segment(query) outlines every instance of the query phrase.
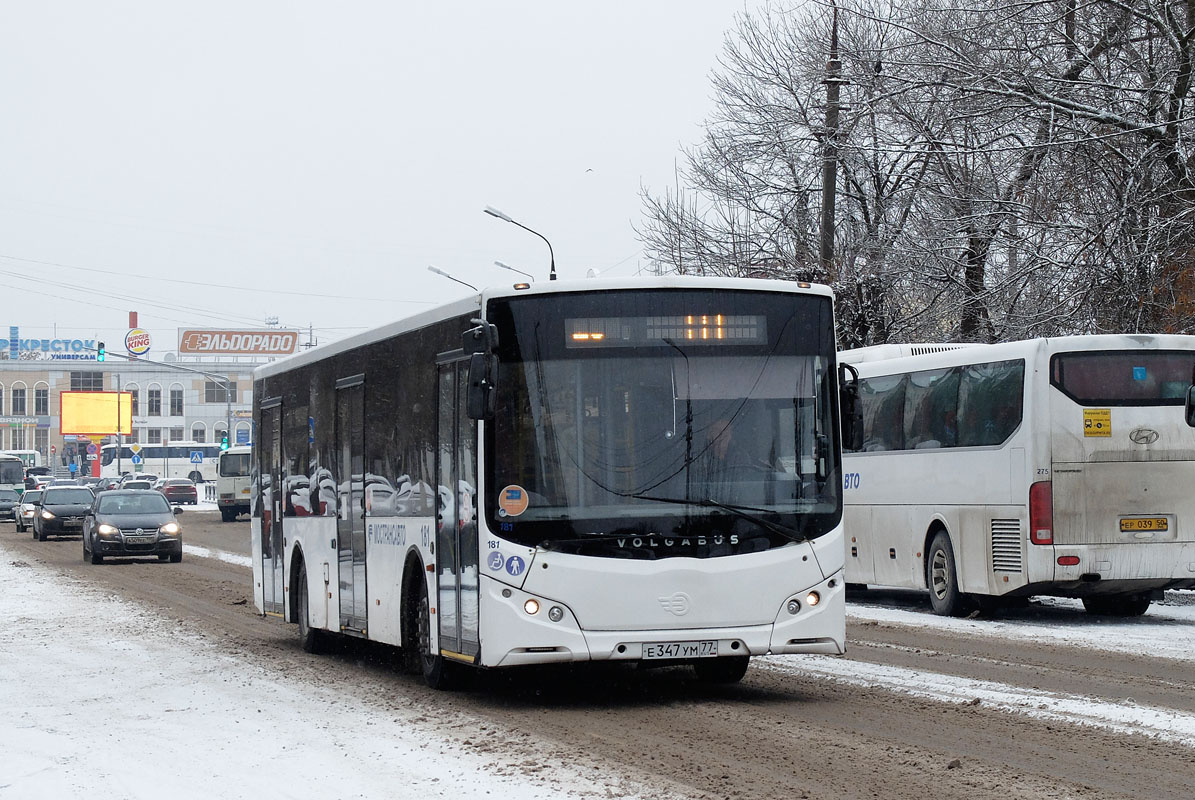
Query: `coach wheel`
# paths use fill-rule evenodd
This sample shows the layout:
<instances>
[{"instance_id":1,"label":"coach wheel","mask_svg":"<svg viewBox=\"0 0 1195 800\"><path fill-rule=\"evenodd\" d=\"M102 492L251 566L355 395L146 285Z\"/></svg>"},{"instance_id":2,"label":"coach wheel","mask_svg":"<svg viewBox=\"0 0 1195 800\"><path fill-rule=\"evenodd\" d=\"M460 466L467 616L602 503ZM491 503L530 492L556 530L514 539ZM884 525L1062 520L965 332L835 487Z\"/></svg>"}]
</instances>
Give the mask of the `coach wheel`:
<instances>
[{"instance_id":1,"label":"coach wheel","mask_svg":"<svg viewBox=\"0 0 1195 800\"><path fill-rule=\"evenodd\" d=\"M948 535L945 531L938 531L931 544L927 565L927 581L930 591L931 605L935 614L942 616L963 616L971 610L967 598L959 591L955 558Z\"/></svg>"},{"instance_id":2,"label":"coach wheel","mask_svg":"<svg viewBox=\"0 0 1195 800\"><path fill-rule=\"evenodd\" d=\"M1151 601L1148 595L1132 594L1121 594L1084 597L1082 601L1086 611L1091 614L1126 617L1143 615L1150 606Z\"/></svg>"},{"instance_id":3,"label":"coach wheel","mask_svg":"<svg viewBox=\"0 0 1195 800\"><path fill-rule=\"evenodd\" d=\"M739 682L744 676L748 668L749 656L720 656L722 657L707 658L696 661L693 666L698 680L708 683L730 684Z\"/></svg>"},{"instance_id":4,"label":"coach wheel","mask_svg":"<svg viewBox=\"0 0 1195 800\"><path fill-rule=\"evenodd\" d=\"M189 473L188 478L198 485L198 484L202 483L203 479L202 474L198 471L193 471Z\"/></svg>"}]
</instances>

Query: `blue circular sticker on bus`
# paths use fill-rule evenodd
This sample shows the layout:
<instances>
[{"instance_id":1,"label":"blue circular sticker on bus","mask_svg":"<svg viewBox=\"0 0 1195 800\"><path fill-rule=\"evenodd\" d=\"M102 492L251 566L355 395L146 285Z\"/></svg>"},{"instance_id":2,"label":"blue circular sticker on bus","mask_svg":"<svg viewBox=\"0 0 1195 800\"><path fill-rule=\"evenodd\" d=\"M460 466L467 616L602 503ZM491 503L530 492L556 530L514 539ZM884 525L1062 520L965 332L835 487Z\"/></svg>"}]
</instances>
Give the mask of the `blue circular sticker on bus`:
<instances>
[{"instance_id":1,"label":"blue circular sticker on bus","mask_svg":"<svg viewBox=\"0 0 1195 800\"><path fill-rule=\"evenodd\" d=\"M496 551L490 553L488 557L488 566L493 571L501 571L504 565L504 557L501 552Z\"/></svg>"},{"instance_id":2,"label":"blue circular sticker on bus","mask_svg":"<svg viewBox=\"0 0 1195 800\"><path fill-rule=\"evenodd\" d=\"M525 568L525 562L520 556L510 556L506 562L506 570L510 575L515 576L521 575Z\"/></svg>"}]
</instances>

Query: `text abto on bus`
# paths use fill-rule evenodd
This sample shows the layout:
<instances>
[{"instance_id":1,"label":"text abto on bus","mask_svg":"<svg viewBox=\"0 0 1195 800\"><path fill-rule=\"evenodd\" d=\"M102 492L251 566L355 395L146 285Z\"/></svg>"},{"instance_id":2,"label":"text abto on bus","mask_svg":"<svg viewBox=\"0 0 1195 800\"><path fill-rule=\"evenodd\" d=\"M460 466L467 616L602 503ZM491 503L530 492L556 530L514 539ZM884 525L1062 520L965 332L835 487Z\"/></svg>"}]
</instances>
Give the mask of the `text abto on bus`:
<instances>
[{"instance_id":1,"label":"text abto on bus","mask_svg":"<svg viewBox=\"0 0 1195 800\"><path fill-rule=\"evenodd\" d=\"M316 649L329 631L400 645L431 685L444 685L458 663L488 668L550 662L623 660L692 663L703 679L728 681L740 679L751 655L770 653L841 653L844 635L838 393L831 295L825 288L781 282L674 278L639 281L556 283L487 291L467 301L259 368L255 376L256 479L252 490L255 602L259 610L298 623L305 646Z\"/></svg>"},{"instance_id":2,"label":"text abto on bus","mask_svg":"<svg viewBox=\"0 0 1195 800\"><path fill-rule=\"evenodd\" d=\"M1195 503L1195 431L1184 421L1184 404L1195 365L1195 336L1069 336L962 348L910 357L876 358L876 349L842 352L839 358L858 367L865 433L858 451L844 454L845 521L852 538L845 572L850 583L927 588L936 613L962 615L984 600L1041 595L1079 597L1093 613L1141 614L1162 589L1195 586Z\"/></svg>"}]
</instances>

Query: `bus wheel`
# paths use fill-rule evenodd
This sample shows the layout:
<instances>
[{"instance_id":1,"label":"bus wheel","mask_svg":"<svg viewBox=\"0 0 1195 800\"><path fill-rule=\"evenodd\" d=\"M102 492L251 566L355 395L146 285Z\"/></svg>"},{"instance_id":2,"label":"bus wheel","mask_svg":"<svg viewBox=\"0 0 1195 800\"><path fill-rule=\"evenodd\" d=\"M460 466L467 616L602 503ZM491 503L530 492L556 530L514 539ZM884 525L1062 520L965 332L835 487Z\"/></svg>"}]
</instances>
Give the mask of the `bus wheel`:
<instances>
[{"instance_id":1,"label":"bus wheel","mask_svg":"<svg viewBox=\"0 0 1195 800\"><path fill-rule=\"evenodd\" d=\"M927 584L930 590L930 601L934 613L941 616L964 616L970 609L967 598L959 591L955 559L948 535L943 529L937 533L931 543L927 564Z\"/></svg>"},{"instance_id":2,"label":"bus wheel","mask_svg":"<svg viewBox=\"0 0 1195 800\"><path fill-rule=\"evenodd\" d=\"M197 485L203 482L203 478L201 472L194 470L188 474L188 478L193 481Z\"/></svg>"},{"instance_id":3,"label":"bus wheel","mask_svg":"<svg viewBox=\"0 0 1195 800\"><path fill-rule=\"evenodd\" d=\"M221 517L223 522L231 522L235 521L237 514L235 508L221 508Z\"/></svg>"},{"instance_id":4,"label":"bus wheel","mask_svg":"<svg viewBox=\"0 0 1195 800\"><path fill-rule=\"evenodd\" d=\"M441 656L431 652L431 634L430 603L425 583L419 605L417 619L417 636L421 670L425 681L429 687L439 690L446 690L452 688L453 666Z\"/></svg>"},{"instance_id":5,"label":"bus wheel","mask_svg":"<svg viewBox=\"0 0 1195 800\"><path fill-rule=\"evenodd\" d=\"M693 665L698 680L707 683L729 684L739 682L744 676L748 668L749 656L722 656L720 657L708 658L696 661Z\"/></svg>"},{"instance_id":6,"label":"bus wheel","mask_svg":"<svg viewBox=\"0 0 1195 800\"><path fill-rule=\"evenodd\" d=\"M302 649L309 653L317 654L323 651L323 632L312 627L310 620L309 591L305 563L300 563L298 578L298 592L297 603L299 631Z\"/></svg>"},{"instance_id":7,"label":"bus wheel","mask_svg":"<svg viewBox=\"0 0 1195 800\"><path fill-rule=\"evenodd\" d=\"M1081 598L1086 611L1091 614L1126 617L1143 615L1150 606L1151 601L1148 595L1134 594L1122 594L1118 595L1100 595Z\"/></svg>"}]
</instances>

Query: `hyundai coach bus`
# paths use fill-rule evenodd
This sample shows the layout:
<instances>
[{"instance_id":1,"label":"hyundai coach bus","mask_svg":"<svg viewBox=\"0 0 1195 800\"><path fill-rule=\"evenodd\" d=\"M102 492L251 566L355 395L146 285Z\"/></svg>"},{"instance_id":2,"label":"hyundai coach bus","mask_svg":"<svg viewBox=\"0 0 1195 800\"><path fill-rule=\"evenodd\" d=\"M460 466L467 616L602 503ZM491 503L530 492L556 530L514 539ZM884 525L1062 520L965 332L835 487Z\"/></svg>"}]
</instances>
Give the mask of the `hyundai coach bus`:
<instances>
[{"instance_id":1,"label":"hyundai coach bus","mask_svg":"<svg viewBox=\"0 0 1195 800\"><path fill-rule=\"evenodd\" d=\"M304 647L315 651L332 635L366 638L400 647L431 686L447 686L462 666L490 668L557 662L610 661L692 665L701 679L729 683L743 677L750 656L771 653L842 653L845 645L838 370L835 361L832 294L822 286L763 280L664 277L618 281L548 282L489 289L462 301L260 367L254 376L254 480L251 492L255 605L260 612L297 623Z\"/></svg>"},{"instance_id":2,"label":"hyundai coach bus","mask_svg":"<svg viewBox=\"0 0 1195 800\"><path fill-rule=\"evenodd\" d=\"M1168 335L1102 335L1049 338L990 345L884 345L839 353L840 359L858 368L864 427L861 446L843 456L848 582L927 589L935 613L959 616L992 599L1049 595L1080 598L1089 613L1141 615L1165 588L1195 588L1195 430L1184 415L1195 366L1195 337Z\"/></svg>"}]
</instances>

